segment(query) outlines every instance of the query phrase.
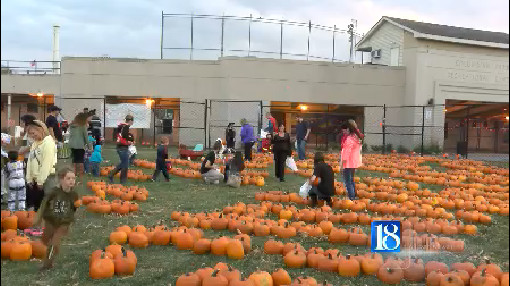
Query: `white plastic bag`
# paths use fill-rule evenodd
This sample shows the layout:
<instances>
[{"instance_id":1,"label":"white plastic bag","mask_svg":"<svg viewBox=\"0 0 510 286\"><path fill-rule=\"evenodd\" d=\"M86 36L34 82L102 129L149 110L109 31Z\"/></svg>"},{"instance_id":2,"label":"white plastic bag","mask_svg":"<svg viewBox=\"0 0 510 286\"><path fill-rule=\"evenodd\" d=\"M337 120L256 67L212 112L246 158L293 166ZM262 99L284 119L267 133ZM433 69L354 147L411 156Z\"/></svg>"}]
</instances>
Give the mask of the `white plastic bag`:
<instances>
[{"instance_id":1,"label":"white plastic bag","mask_svg":"<svg viewBox=\"0 0 510 286\"><path fill-rule=\"evenodd\" d=\"M298 169L294 159L292 157L288 157L286 160L286 164L288 168L289 168L293 171L297 171Z\"/></svg>"},{"instance_id":2,"label":"white plastic bag","mask_svg":"<svg viewBox=\"0 0 510 286\"><path fill-rule=\"evenodd\" d=\"M312 188L311 185L310 186L307 180L300 188L299 194L302 198L306 198L308 196L309 192L311 189Z\"/></svg>"}]
</instances>

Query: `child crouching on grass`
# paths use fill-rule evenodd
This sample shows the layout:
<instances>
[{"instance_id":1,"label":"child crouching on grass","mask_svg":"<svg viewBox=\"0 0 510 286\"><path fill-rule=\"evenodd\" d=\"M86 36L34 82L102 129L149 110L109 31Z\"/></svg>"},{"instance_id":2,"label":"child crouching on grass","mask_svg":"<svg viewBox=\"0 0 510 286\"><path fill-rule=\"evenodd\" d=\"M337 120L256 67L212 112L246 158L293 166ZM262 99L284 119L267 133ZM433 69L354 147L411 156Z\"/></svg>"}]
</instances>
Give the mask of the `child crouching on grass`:
<instances>
[{"instance_id":1,"label":"child crouching on grass","mask_svg":"<svg viewBox=\"0 0 510 286\"><path fill-rule=\"evenodd\" d=\"M73 169L69 167L65 167L58 171L58 177L59 185L54 188L41 204L41 208L38 213L35 225L40 225L44 220L44 231L42 237L42 241L47 247L47 252L41 270L49 269L53 267L53 263L55 256L59 254L61 240L68 232L70 224L74 221L74 215L77 209L75 203L78 199L78 194L74 191L76 177Z\"/></svg>"}]
</instances>

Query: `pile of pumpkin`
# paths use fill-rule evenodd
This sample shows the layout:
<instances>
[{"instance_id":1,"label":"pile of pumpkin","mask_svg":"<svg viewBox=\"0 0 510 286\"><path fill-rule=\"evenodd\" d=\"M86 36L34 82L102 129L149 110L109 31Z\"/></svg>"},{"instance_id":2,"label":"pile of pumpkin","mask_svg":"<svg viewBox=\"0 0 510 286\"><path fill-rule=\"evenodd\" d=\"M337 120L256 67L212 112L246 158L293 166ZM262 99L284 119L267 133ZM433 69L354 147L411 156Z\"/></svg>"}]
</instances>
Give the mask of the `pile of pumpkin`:
<instances>
[{"instance_id":1,"label":"pile of pumpkin","mask_svg":"<svg viewBox=\"0 0 510 286\"><path fill-rule=\"evenodd\" d=\"M157 163L146 160L136 159L133 161L133 165L137 167L145 168L150 169L154 169L156 168L156 164Z\"/></svg>"},{"instance_id":2,"label":"pile of pumpkin","mask_svg":"<svg viewBox=\"0 0 510 286\"><path fill-rule=\"evenodd\" d=\"M391 204L387 202L383 203L371 203L369 199L362 199L355 201L347 200L341 200L337 197L333 197L333 208L350 210L353 212L337 215L330 213L328 215L330 220L336 222L341 221L346 224L349 217L353 216L352 224L358 221L363 224L368 224L375 219L364 213L358 215L355 213L365 209L376 213L381 213L385 215L393 214L411 217L416 217L411 222L412 227L419 222L421 217L427 217L436 219L442 217L444 220L426 220L425 223L436 223L441 225L455 223L445 219L452 219L453 215L441 208L434 208L427 204L420 205L416 202L406 201L405 203ZM294 193L286 194L276 191L272 191L264 193L255 193L255 199L261 201L267 201L266 207L277 215L284 207L280 204L272 204L268 202L291 202L301 204L305 204L309 203L309 199L303 199ZM290 216L299 219L303 218L304 214L308 210L297 211L294 206L290 208L292 215ZM476 234L476 226L472 225L462 226L462 230L470 234ZM483 223L491 223L490 217L482 215L477 220ZM387 218L403 220L397 217L386 216ZM474 222L474 218L472 216L469 221ZM363 192L359 191L360 197ZM416 229L422 229L420 226ZM399 201L402 198L398 197Z\"/></svg>"},{"instance_id":3,"label":"pile of pumpkin","mask_svg":"<svg viewBox=\"0 0 510 286\"><path fill-rule=\"evenodd\" d=\"M46 254L46 246L39 240L33 241L27 236L23 234L18 234L17 230L9 228L1 234L1 259L9 259L15 261L20 261L29 260L32 258L43 259Z\"/></svg>"},{"instance_id":4,"label":"pile of pumpkin","mask_svg":"<svg viewBox=\"0 0 510 286\"><path fill-rule=\"evenodd\" d=\"M147 201L148 192L146 188L142 186L133 185L128 187L117 184L108 184L103 181L87 181L87 186L95 195L104 200L106 194L119 198L124 201L133 201L131 200L140 201Z\"/></svg>"},{"instance_id":5,"label":"pile of pumpkin","mask_svg":"<svg viewBox=\"0 0 510 286\"><path fill-rule=\"evenodd\" d=\"M137 258L134 252L130 250L125 250L121 245L110 245L104 249L94 251L89 257L89 277L96 279L112 278L114 274L120 276L133 275L135 271L137 263Z\"/></svg>"},{"instance_id":6,"label":"pile of pumpkin","mask_svg":"<svg viewBox=\"0 0 510 286\"><path fill-rule=\"evenodd\" d=\"M12 212L8 210L1 210L1 226L2 230L7 230L9 229L14 230L18 229L23 230L32 227L36 214L34 211L18 211Z\"/></svg>"},{"instance_id":7,"label":"pile of pumpkin","mask_svg":"<svg viewBox=\"0 0 510 286\"><path fill-rule=\"evenodd\" d=\"M186 178L201 179L202 177L200 171L191 169L187 169L175 168L176 167L169 169L169 173L176 176Z\"/></svg>"},{"instance_id":8,"label":"pile of pumpkin","mask_svg":"<svg viewBox=\"0 0 510 286\"><path fill-rule=\"evenodd\" d=\"M488 261L476 267L471 262L454 263L449 266L444 263L435 261L424 262L420 259L410 258L402 260L389 256L385 261L379 253L368 253L361 255L342 255L338 249L329 249L324 251L321 247L313 247L306 250L298 243L283 243L269 240L264 245L264 252L268 254L279 254L283 256L284 264L290 268L314 268L320 271L333 272L345 277L355 277L361 274L368 275L374 275L384 283L392 285L397 284L404 280L412 282L426 282L428 286L467 285L508 285L508 272L503 272L499 266Z\"/></svg>"},{"instance_id":9,"label":"pile of pumpkin","mask_svg":"<svg viewBox=\"0 0 510 286\"><path fill-rule=\"evenodd\" d=\"M81 200L76 203L75 202L75 206L81 206L82 204L86 206L86 211L93 213L107 214L114 213L120 215L126 215L132 212L138 211L139 207L137 203L133 202L119 200L115 200L111 202L107 201L108 200L103 200L96 196L83 196Z\"/></svg>"},{"instance_id":10,"label":"pile of pumpkin","mask_svg":"<svg viewBox=\"0 0 510 286\"><path fill-rule=\"evenodd\" d=\"M22 233L18 233L18 229L23 230L32 227L36 213L33 211L21 211L11 212L7 210L1 210L1 228L6 231L1 233L1 255L2 259L21 260L28 260L32 257L42 259L46 253L46 246L40 241L31 241L30 238Z\"/></svg>"},{"instance_id":11,"label":"pile of pumpkin","mask_svg":"<svg viewBox=\"0 0 510 286\"><path fill-rule=\"evenodd\" d=\"M242 278L242 275L240 271L223 262L219 262L213 267L200 268L194 272L189 272L178 277L175 285L178 286L257 286L274 285L274 286L295 285L332 286L325 281L319 284L315 278L311 277L296 277L293 282L291 277L287 271L281 268L274 271L270 274L269 272L258 270L250 274L245 278Z\"/></svg>"},{"instance_id":12,"label":"pile of pumpkin","mask_svg":"<svg viewBox=\"0 0 510 286\"><path fill-rule=\"evenodd\" d=\"M142 225L138 225L132 228L126 225L118 227L115 231L111 233L109 239L111 244L121 245L126 243L133 247L144 248L150 245L168 245L173 244L180 250L189 250L196 254L202 254L209 253L220 256L226 256L232 259L243 259L245 254L251 251L251 240L249 235L239 233L232 238L224 236L214 239L210 239L203 237L203 230L196 228L189 228L185 226L177 227L170 229L166 226L162 225L147 228Z\"/></svg>"},{"instance_id":13,"label":"pile of pumpkin","mask_svg":"<svg viewBox=\"0 0 510 286\"><path fill-rule=\"evenodd\" d=\"M288 238L303 234L312 237L328 236L329 242L334 243L346 243L359 246L366 245L370 246L369 235L363 233L362 229L357 227L348 230L334 227L332 223L352 224L358 222L358 215L354 212L334 215L327 206L319 210L312 210L306 209L297 211L292 206L284 210L281 205L265 206L248 205L246 210L248 213L241 215L236 212L244 207L241 203L233 207L225 207L222 213L201 213L194 215L184 212L172 212L171 219L178 221L182 225L188 227L198 227L205 229L223 230L227 229L233 232L239 231L244 234L259 236L265 236L274 235L281 238ZM416 222L412 219L404 220L397 218L402 221L403 235L403 240L402 244L404 248L424 248L428 250L444 250L454 252L464 252L464 241L424 234L419 237L411 224L415 223L415 228L422 232L441 233L442 227L447 235L457 234L460 227L466 228L459 223L458 225L448 224L442 226L432 220L424 222ZM268 219L263 219L252 216L255 212L263 212L262 218L266 212L261 209L265 209L279 215L280 220L276 221ZM359 217L360 224L369 225L373 219L381 220L393 220L393 217L386 217L372 218L362 213ZM476 228L473 232L464 229L464 233L476 233ZM300 221L289 222L292 217ZM317 223L308 225L304 221Z\"/></svg>"},{"instance_id":14,"label":"pile of pumpkin","mask_svg":"<svg viewBox=\"0 0 510 286\"><path fill-rule=\"evenodd\" d=\"M128 176L127 174L128 179L132 179L136 181L140 181L141 182L149 180L152 178L152 175L148 175L143 173L142 170L130 169L128 171ZM100 171L100 175L105 177L109 176L110 172L116 167L112 166L107 166L105 167L101 167ZM120 176L120 172L113 177L117 178Z\"/></svg>"}]
</instances>

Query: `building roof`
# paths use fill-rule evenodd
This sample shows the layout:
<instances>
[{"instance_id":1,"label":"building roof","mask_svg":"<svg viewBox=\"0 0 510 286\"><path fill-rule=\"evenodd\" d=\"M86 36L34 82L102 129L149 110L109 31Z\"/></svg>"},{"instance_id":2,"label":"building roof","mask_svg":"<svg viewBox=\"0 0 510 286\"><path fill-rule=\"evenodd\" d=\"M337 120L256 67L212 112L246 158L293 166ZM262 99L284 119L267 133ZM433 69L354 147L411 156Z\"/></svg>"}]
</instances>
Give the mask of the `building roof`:
<instances>
[{"instance_id":1,"label":"building roof","mask_svg":"<svg viewBox=\"0 0 510 286\"><path fill-rule=\"evenodd\" d=\"M465 44L507 49L509 48L509 34L500 32L494 32L477 30L469 28L451 26L420 22L412 20L383 16L362 39L358 42L357 47L361 44L373 34L383 24L387 22L399 27L413 34L415 38Z\"/></svg>"}]
</instances>

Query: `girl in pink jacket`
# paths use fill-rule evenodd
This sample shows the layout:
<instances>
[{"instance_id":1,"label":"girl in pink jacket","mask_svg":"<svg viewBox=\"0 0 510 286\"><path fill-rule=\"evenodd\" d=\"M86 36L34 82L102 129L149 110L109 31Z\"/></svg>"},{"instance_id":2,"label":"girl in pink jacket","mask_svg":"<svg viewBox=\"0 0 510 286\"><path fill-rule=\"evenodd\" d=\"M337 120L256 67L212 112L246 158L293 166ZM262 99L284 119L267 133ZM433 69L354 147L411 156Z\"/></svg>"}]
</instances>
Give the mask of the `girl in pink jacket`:
<instances>
[{"instance_id":1,"label":"girl in pink jacket","mask_svg":"<svg viewBox=\"0 0 510 286\"><path fill-rule=\"evenodd\" d=\"M355 170L362 165L361 158L362 138L363 140L364 136L357 128L356 124L353 120L349 120L348 123L344 123L341 127L342 133L341 156L340 166L341 168L345 186L350 200L356 199L355 183L354 180Z\"/></svg>"}]
</instances>

